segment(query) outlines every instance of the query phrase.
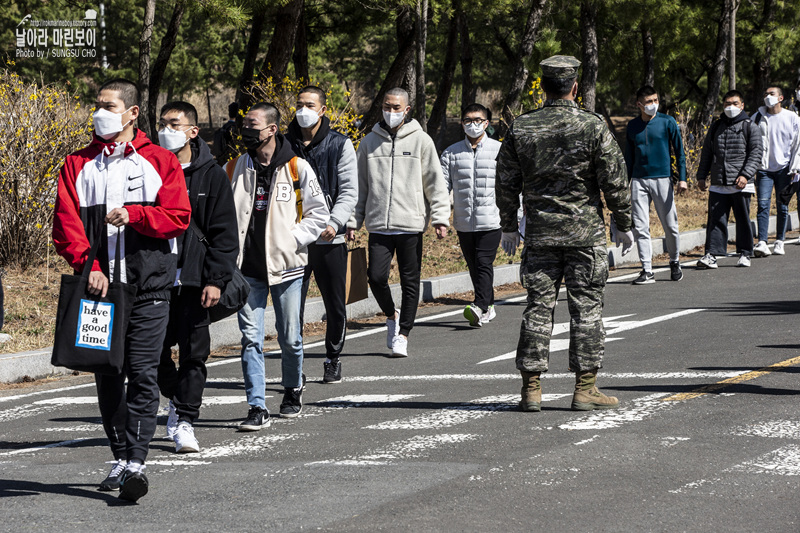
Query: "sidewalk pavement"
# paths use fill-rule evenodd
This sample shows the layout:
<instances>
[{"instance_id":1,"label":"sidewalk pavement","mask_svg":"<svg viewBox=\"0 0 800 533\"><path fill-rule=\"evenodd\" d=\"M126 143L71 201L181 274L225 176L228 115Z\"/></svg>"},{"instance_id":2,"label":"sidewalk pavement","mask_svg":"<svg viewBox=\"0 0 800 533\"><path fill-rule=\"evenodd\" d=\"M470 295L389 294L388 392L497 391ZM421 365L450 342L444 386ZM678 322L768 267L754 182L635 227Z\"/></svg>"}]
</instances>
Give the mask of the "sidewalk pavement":
<instances>
[{"instance_id":1,"label":"sidewalk pavement","mask_svg":"<svg viewBox=\"0 0 800 533\"><path fill-rule=\"evenodd\" d=\"M6 354L0 354L0 382L17 382L26 377L37 379L51 375L68 374L70 370L60 367L55 367L50 364L52 346L38 350ZM472 285L468 272L463 272L436 277L422 281L420 301L430 301L446 294L462 293ZM211 325L211 349L240 344L241 339L236 315ZM347 306L348 319L373 316L381 311L370 291L368 298ZM705 245L705 228L681 233L680 242L681 254ZM494 285L498 286L519 281L519 263L495 267ZM306 301L305 318L306 322L315 322L325 319L324 305L321 298L317 297ZM638 253L635 245L633 250L625 257L621 257L621 248L609 248L609 266L620 266L638 263ZM268 307L265 314L265 335L275 334L275 319L272 307ZM653 257L666 251L664 237L651 239ZM791 212L787 231L800 226L797 212ZM401 291L398 283L392 286L394 298L400 302ZM729 241L735 240L735 224L729 224ZM776 216L770 219L770 234L774 233L776 225ZM755 228L757 223L751 219L751 225Z\"/></svg>"}]
</instances>

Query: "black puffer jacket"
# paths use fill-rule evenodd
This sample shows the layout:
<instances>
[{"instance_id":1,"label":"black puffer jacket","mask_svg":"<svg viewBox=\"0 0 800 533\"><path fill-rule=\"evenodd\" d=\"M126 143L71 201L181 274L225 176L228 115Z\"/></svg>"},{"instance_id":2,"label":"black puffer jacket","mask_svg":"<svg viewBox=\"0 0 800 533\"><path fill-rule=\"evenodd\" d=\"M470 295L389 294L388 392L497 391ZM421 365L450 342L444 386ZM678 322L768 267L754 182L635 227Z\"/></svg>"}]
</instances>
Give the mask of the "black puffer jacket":
<instances>
[{"instance_id":1,"label":"black puffer jacket","mask_svg":"<svg viewBox=\"0 0 800 533\"><path fill-rule=\"evenodd\" d=\"M213 157L207 144L199 137L191 140L192 162L184 171L192 212L192 220L204 234L208 244L207 250L203 243L199 241L191 226L178 241L180 280L182 286L201 287L211 285L222 288L231 280L238 255L238 229L231 186L226 174Z\"/></svg>"},{"instance_id":2,"label":"black puffer jacket","mask_svg":"<svg viewBox=\"0 0 800 533\"><path fill-rule=\"evenodd\" d=\"M701 157L697 173L697 180L706 179L710 172L712 185L732 186L740 175L746 177L749 183L753 181L762 157L762 136L758 127L748 116L746 112L741 112L737 117L730 119L724 115L714 122L709 129L702 148Z\"/></svg>"}]
</instances>

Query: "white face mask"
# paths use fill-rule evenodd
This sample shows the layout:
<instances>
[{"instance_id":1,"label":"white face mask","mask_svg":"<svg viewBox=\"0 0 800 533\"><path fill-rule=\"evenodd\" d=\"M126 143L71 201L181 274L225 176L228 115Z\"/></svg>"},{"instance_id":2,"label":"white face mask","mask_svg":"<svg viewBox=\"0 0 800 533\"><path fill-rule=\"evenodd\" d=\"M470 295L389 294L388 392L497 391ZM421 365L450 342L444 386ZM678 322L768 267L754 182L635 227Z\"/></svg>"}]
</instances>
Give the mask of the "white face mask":
<instances>
[{"instance_id":1,"label":"white face mask","mask_svg":"<svg viewBox=\"0 0 800 533\"><path fill-rule=\"evenodd\" d=\"M301 128L310 128L316 125L320 118L316 111L306 107L302 107L296 111L296 117L298 124Z\"/></svg>"},{"instance_id":2,"label":"white face mask","mask_svg":"<svg viewBox=\"0 0 800 533\"><path fill-rule=\"evenodd\" d=\"M658 110L659 104L657 103L651 103L653 104L648 104L643 106L644 111L647 115L651 116L655 116Z\"/></svg>"},{"instance_id":3,"label":"white face mask","mask_svg":"<svg viewBox=\"0 0 800 533\"><path fill-rule=\"evenodd\" d=\"M764 100L766 107L770 108L775 106L778 102L778 97L773 95L767 95L764 99Z\"/></svg>"},{"instance_id":4,"label":"white face mask","mask_svg":"<svg viewBox=\"0 0 800 533\"><path fill-rule=\"evenodd\" d=\"M724 113L727 117L732 119L736 117L741 113L742 109L736 106L729 106L724 108Z\"/></svg>"},{"instance_id":5,"label":"white face mask","mask_svg":"<svg viewBox=\"0 0 800 533\"><path fill-rule=\"evenodd\" d=\"M166 127L158 132L159 145L169 151L176 153L184 147L188 141L188 139L184 132L174 130L168 127Z\"/></svg>"},{"instance_id":6,"label":"white face mask","mask_svg":"<svg viewBox=\"0 0 800 533\"><path fill-rule=\"evenodd\" d=\"M383 116L384 120L390 128L395 128L399 126L403 123L405 116L404 112L393 113L383 110Z\"/></svg>"},{"instance_id":7,"label":"white face mask","mask_svg":"<svg viewBox=\"0 0 800 533\"><path fill-rule=\"evenodd\" d=\"M476 139L480 137L484 132L485 128L483 123L473 123L463 126L466 135L471 138Z\"/></svg>"},{"instance_id":8,"label":"white face mask","mask_svg":"<svg viewBox=\"0 0 800 533\"><path fill-rule=\"evenodd\" d=\"M121 113L117 114L102 108L95 111L92 116L95 133L100 137L107 140L113 137L118 133L122 131L127 124L122 125L122 115L132 108L127 109Z\"/></svg>"}]
</instances>

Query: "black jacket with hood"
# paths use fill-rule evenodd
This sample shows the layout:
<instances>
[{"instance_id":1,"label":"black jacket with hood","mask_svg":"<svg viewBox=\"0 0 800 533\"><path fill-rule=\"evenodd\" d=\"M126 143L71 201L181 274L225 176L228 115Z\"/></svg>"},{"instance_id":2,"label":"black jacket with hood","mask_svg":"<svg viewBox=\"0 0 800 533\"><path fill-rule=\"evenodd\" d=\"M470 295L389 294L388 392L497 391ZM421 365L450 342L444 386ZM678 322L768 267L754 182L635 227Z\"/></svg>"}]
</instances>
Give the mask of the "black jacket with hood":
<instances>
[{"instance_id":1,"label":"black jacket with hood","mask_svg":"<svg viewBox=\"0 0 800 533\"><path fill-rule=\"evenodd\" d=\"M198 137L191 140L192 160L189 167L184 170L185 179L192 211L192 220L204 235L208 246L200 241L191 226L179 241L179 282L180 286L201 287L212 285L222 289L232 278L238 254L238 230L232 191L226 173L215 161L206 142Z\"/></svg>"}]
</instances>

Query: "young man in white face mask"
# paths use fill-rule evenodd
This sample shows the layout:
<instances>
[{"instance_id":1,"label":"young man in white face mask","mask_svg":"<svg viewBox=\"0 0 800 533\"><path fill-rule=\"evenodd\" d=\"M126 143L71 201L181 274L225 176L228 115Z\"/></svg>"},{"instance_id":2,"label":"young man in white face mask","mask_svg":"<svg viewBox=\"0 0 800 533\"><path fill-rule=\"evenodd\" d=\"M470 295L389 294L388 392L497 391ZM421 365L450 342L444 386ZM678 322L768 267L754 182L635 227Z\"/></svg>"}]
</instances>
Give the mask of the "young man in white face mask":
<instances>
[{"instance_id":1,"label":"young man in white face mask","mask_svg":"<svg viewBox=\"0 0 800 533\"><path fill-rule=\"evenodd\" d=\"M493 280L493 266L502 234L499 211L495 201L495 172L497 155L502 143L488 137L485 131L488 124L488 110L482 105L475 103L464 108L461 121L465 136L463 140L448 147L443 153L440 160L448 191L453 191L453 225L457 232L461 249L467 263L474 290L474 301L465 308L464 315L472 327L480 327L495 318Z\"/></svg>"},{"instance_id":2,"label":"young man in white face mask","mask_svg":"<svg viewBox=\"0 0 800 533\"><path fill-rule=\"evenodd\" d=\"M386 92L383 103L383 118L361 142L357 154L359 185L355 215L356 229L364 224L369 232L369 254L368 277L371 290L387 319L387 345L393 357L408 357L408 335L413 327L419 299L422 247L422 233L430 220L436 230L437 238L444 238L447 234L450 210L448 194L435 145L416 120L407 117L410 110L408 93L403 88L393 88ZM392 259L396 252L402 292L401 308L397 310L388 281Z\"/></svg>"},{"instance_id":3,"label":"young man in white face mask","mask_svg":"<svg viewBox=\"0 0 800 533\"><path fill-rule=\"evenodd\" d=\"M716 257L727 255L728 229L728 213L733 210L736 221L736 245L739 256L737 267L749 267L753 249L753 238L749 212L750 198L755 192L755 174L762 157L762 139L758 128L744 111L744 97L739 91L731 90L723 98L723 113L710 127L704 142L696 178L700 190L706 190L708 175L712 175L708 203L708 213L705 248L705 254L697 263L697 269L718 269Z\"/></svg>"},{"instance_id":4,"label":"young man in white face mask","mask_svg":"<svg viewBox=\"0 0 800 533\"><path fill-rule=\"evenodd\" d=\"M310 278L313 272L325 306L326 316L326 334L325 341L326 359L323 364L323 383L338 383L342 381L342 367L339 357L344 346L346 330L346 297L347 245L345 241L345 233L358 197L356 155L352 142L344 135L331 129L326 107L327 97L323 90L315 86L309 86L302 89L297 97L295 118L289 125L286 137L296 155L309 162L317 176L330 212L326 227L316 242L308 246L308 264L305 269L301 311L301 324Z\"/></svg>"},{"instance_id":5,"label":"young man in white face mask","mask_svg":"<svg viewBox=\"0 0 800 533\"><path fill-rule=\"evenodd\" d=\"M194 434L193 425L199 414L207 373L205 363L210 353L209 315L207 310L219 302L221 292L232 277L238 252L236 216L231 188L225 172L217 164L207 144L198 135L197 112L194 106L186 102L177 101L168 103L162 107L158 127L159 145L176 154L183 170L192 212L192 225L178 240L178 270L170 301L170 316L158 370L158 383L161 393L170 400L166 435L174 440L177 453L200 452L200 446ZM171 348L177 343L179 349L179 369L174 366ZM202 233L205 242L201 242L195 227Z\"/></svg>"},{"instance_id":6,"label":"young man in white face mask","mask_svg":"<svg viewBox=\"0 0 800 533\"><path fill-rule=\"evenodd\" d=\"M303 278L308 255L307 246L318 240L330 218L330 212L312 166L294 154L289 143L278 130L281 118L279 110L271 103L260 102L253 105L245 115L241 132L247 152L227 163L225 169L231 181L236 209L239 237L239 266L250 287L248 302L238 313L239 326L242 333L242 366L249 409L247 417L239 426L239 431L257 431L271 423L265 403L264 321L268 295L272 300L281 355L282 384L284 393L279 412L281 417L294 418L301 413L304 382L301 310Z\"/></svg>"},{"instance_id":7,"label":"young man in white face mask","mask_svg":"<svg viewBox=\"0 0 800 533\"><path fill-rule=\"evenodd\" d=\"M782 107L784 96L781 87L772 86L767 89L764 95L764 104L753 116L753 121L758 126L762 136L763 153L756 178L758 242L754 249L755 257L765 257L773 254L784 255L784 240L788 217L788 205L777 200L777 223L774 247L771 252L767 244L772 193L773 187L777 194L790 184L793 174L800 172L800 117Z\"/></svg>"},{"instance_id":8,"label":"young man in white face mask","mask_svg":"<svg viewBox=\"0 0 800 533\"><path fill-rule=\"evenodd\" d=\"M136 285L137 292L126 331L125 371L118 375L95 375L101 418L116 462L99 489L109 491L119 489L121 498L135 502L148 492L148 483L143 466L155 430L158 405L157 369L169 315L169 299L176 273L175 239L188 228L191 213L183 174L176 156L151 142L134 124L139 112L139 93L135 84L122 78L106 82L99 90L93 121L95 130L92 144L67 157L60 171L53 223L53 238L56 249L78 273L82 271L93 243L100 238L100 247L89 277L88 292L106 296L110 278ZM119 256L114 253L121 238Z\"/></svg>"},{"instance_id":9,"label":"young man in white face mask","mask_svg":"<svg viewBox=\"0 0 800 533\"><path fill-rule=\"evenodd\" d=\"M667 250L669 254L670 277L671 281L680 281L683 276L679 261L680 239L677 213L674 198L670 149L675 156L678 176L678 195L683 194L687 190L685 160L681 134L675 119L666 114L658 113L659 101L657 91L652 86L643 86L636 92L637 105L640 115L627 124L625 158L631 185L633 228L642 267L641 275L632 283L637 285L655 283L652 271L652 256L650 234L650 203L654 204L665 234Z\"/></svg>"}]
</instances>

